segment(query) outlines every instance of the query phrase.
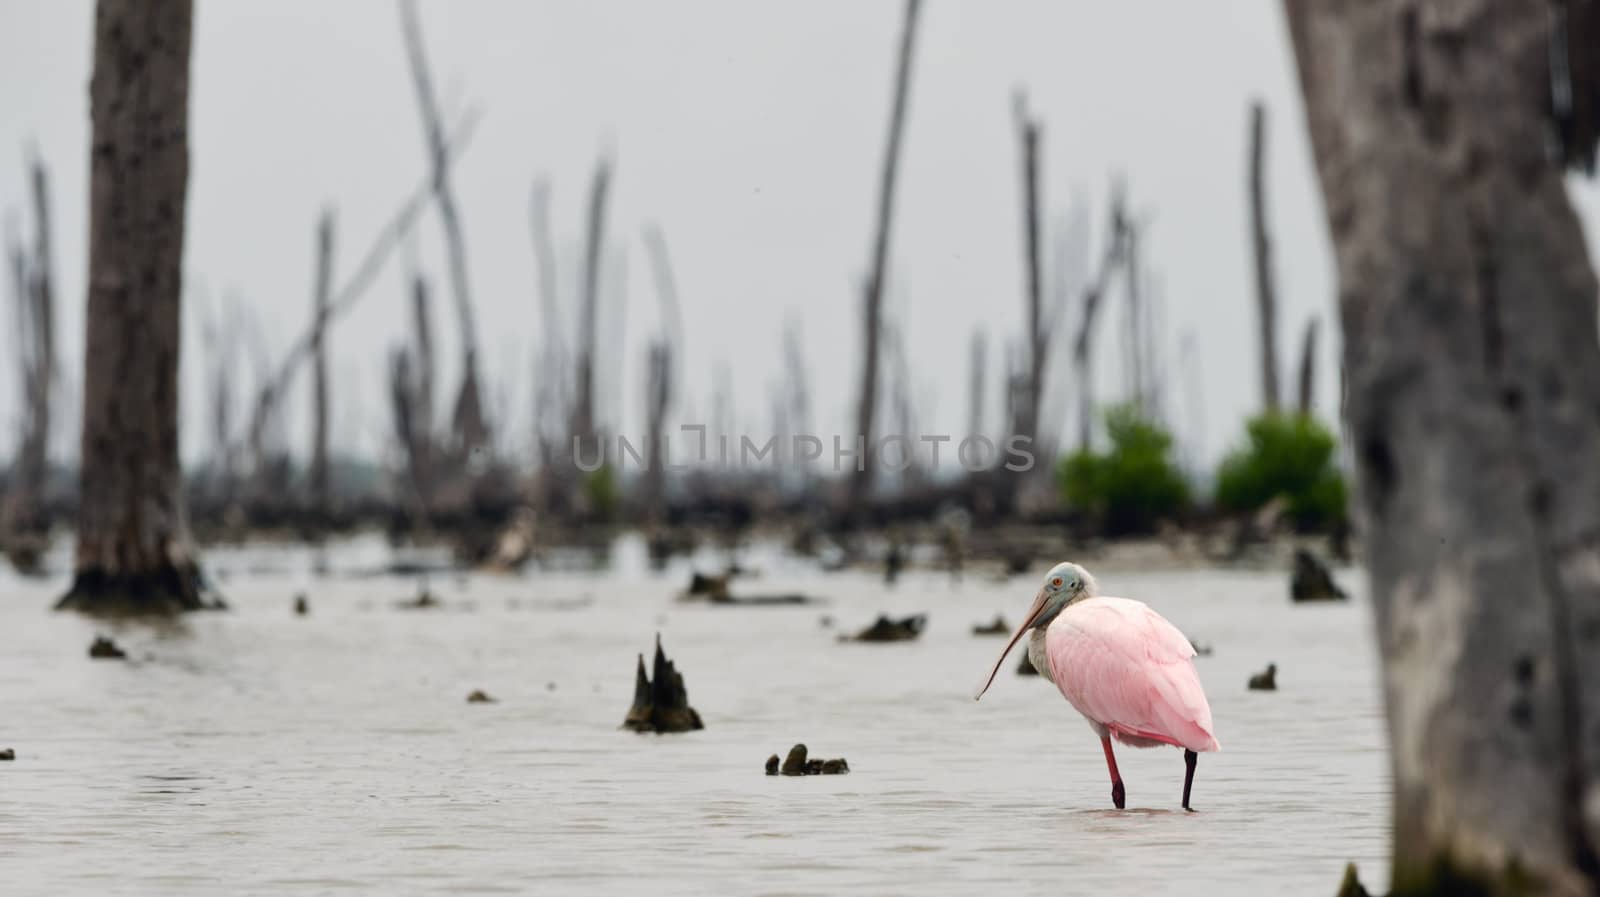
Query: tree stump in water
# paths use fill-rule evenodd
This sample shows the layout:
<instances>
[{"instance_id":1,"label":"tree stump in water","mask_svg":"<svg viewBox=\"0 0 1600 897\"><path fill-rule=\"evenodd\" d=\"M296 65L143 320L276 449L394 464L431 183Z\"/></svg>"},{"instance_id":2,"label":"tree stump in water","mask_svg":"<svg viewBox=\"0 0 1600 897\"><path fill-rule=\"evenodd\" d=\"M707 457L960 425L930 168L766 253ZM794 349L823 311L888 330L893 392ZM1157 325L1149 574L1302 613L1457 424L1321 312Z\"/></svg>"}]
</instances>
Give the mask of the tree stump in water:
<instances>
[{"instance_id":1,"label":"tree stump in water","mask_svg":"<svg viewBox=\"0 0 1600 897\"><path fill-rule=\"evenodd\" d=\"M1027 650L1022 650L1021 657L1016 671L1018 676L1037 676L1039 673L1032 663Z\"/></svg>"},{"instance_id":2,"label":"tree stump in water","mask_svg":"<svg viewBox=\"0 0 1600 897\"><path fill-rule=\"evenodd\" d=\"M840 641L875 642L889 642L914 640L919 637L926 624L927 618L926 614L919 614L894 621L886 615L880 615L872 625L852 636L841 636Z\"/></svg>"},{"instance_id":3,"label":"tree stump in water","mask_svg":"<svg viewBox=\"0 0 1600 897\"><path fill-rule=\"evenodd\" d=\"M780 766L777 755L771 755L767 760L765 770L767 775L797 776L847 774L849 770L847 761L843 758L827 759L809 758L807 746L802 743L792 747Z\"/></svg>"},{"instance_id":4,"label":"tree stump in water","mask_svg":"<svg viewBox=\"0 0 1600 897\"><path fill-rule=\"evenodd\" d=\"M182 264L189 161L189 81L192 2L143 3L132 0L100 0L95 15L94 72L89 87L92 127L87 318L75 580L56 608L96 614L162 614L215 607L189 548L178 446L178 369L182 314Z\"/></svg>"},{"instance_id":5,"label":"tree stump in water","mask_svg":"<svg viewBox=\"0 0 1600 897\"><path fill-rule=\"evenodd\" d=\"M1294 558L1294 569L1291 582L1291 597L1294 602L1329 601L1347 600L1348 596L1334 581L1326 565L1310 552L1304 549L1297 549Z\"/></svg>"},{"instance_id":6,"label":"tree stump in water","mask_svg":"<svg viewBox=\"0 0 1600 897\"><path fill-rule=\"evenodd\" d=\"M93 659L126 659L126 652L122 649L110 638L103 636L96 636L88 651L89 657Z\"/></svg>"},{"instance_id":7,"label":"tree stump in water","mask_svg":"<svg viewBox=\"0 0 1600 897\"><path fill-rule=\"evenodd\" d=\"M991 623L973 625L971 631L973 636L983 636L996 635L1003 636L1009 634L1010 629L1002 615L997 615Z\"/></svg>"},{"instance_id":8,"label":"tree stump in water","mask_svg":"<svg viewBox=\"0 0 1600 897\"><path fill-rule=\"evenodd\" d=\"M703 724L697 712L689 704L682 676L665 656L657 633L652 675L647 677L642 654L637 657L635 698L623 724L624 728L639 732L682 732L703 729Z\"/></svg>"}]
</instances>

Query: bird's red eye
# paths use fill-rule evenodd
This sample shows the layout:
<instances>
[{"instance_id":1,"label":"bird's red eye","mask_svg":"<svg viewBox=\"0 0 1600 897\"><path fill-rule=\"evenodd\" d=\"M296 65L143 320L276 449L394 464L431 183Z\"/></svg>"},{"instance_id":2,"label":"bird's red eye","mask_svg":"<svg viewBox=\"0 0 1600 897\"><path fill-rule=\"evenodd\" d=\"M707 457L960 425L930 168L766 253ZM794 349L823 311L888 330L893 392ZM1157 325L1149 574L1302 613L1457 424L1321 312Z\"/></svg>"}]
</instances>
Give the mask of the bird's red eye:
<instances>
[{"instance_id":1,"label":"bird's red eye","mask_svg":"<svg viewBox=\"0 0 1600 897\"><path fill-rule=\"evenodd\" d=\"M1056 587L1060 587L1062 584L1062 578L1055 578L1053 581L1053 585Z\"/></svg>"}]
</instances>

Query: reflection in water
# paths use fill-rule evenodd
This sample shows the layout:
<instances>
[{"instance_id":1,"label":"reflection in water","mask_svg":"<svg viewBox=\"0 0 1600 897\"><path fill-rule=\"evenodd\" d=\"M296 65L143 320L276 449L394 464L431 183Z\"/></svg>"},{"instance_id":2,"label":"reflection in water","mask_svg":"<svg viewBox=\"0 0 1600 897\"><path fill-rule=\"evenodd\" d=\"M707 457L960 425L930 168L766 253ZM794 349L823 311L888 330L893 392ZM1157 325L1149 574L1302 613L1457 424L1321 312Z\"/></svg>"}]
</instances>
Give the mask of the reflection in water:
<instances>
[{"instance_id":1,"label":"reflection in water","mask_svg":"<svg viewBox=\"0 0 1600 897\"><path fill-rule=\"evenodd\" d=\"M1144 599L1215 653L1197 660L1225 749L1199 767L1192 814L1178 813L1183 761L1175 749L1119 752L1130 810L1114 812L1095 736L1048 684L1004 672L982 704L971 701L970 685L992 662L993 641L971 636L971 625L1024 609L1032 586L908 571L892 592L871 574L820 575L769 553L757 558L763 591L826 592L842 620L929 613L921 638L889 646L839 645L812 608L687 605L673 599L689 576L686 561L651 575L643 545L620 543L607 573L530 571L516 578L436 576L440 608L400 613L390 602L415 590L414 577L344 575L383 564L382 547L360 542L330 552L331 578L313 579L311 552L279 547L213 553L212 560L236 571L226 586L234 610L160 626L99 624L47 611L63 582L0 581L0 747L17 748L18 760L0 765L0 877L9 893L344 891L378 894L496 890L543 893L764 894L1330 893L1349 859L1382 886L1389 790L1366 603L1293 608L1283 574L1097 572L1106 592ZM660 628L707 728L684 736L636 735L616 728L632 697L635 654ZM762 764L775 746L801 742L850 760L849 776L766 777ZM83 651L95 632L113 633L132 663L89 662ZM1274 658L1280 665L1278 692L1248 692L1246 678ZM469 706L461 696L481 687L499 702ZM315 612L295 617L292 598L304 590Z\"/></svg>"}]
</instances>

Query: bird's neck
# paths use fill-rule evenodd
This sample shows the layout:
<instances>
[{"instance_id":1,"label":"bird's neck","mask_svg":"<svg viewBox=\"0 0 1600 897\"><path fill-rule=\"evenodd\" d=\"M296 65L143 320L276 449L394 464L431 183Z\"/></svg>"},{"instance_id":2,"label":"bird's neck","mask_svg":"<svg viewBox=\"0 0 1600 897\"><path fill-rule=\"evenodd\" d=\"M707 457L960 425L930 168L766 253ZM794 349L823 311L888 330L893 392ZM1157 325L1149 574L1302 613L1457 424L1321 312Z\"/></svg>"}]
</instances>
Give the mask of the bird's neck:
<instances>
[{"instance_id":1,"label":"bird's neck","mask_svg":"<svg viewBox=\"0 0 1600 897\"><path fill-rule=\"evenodd\" d=\"M1033 629L1030 636L1027 648L1029 660L1038 674L1053 683L1053 675L1049 665L1048 654L1046 647L1046 626L1040 626Z\"/></svg>"}]
</instances>

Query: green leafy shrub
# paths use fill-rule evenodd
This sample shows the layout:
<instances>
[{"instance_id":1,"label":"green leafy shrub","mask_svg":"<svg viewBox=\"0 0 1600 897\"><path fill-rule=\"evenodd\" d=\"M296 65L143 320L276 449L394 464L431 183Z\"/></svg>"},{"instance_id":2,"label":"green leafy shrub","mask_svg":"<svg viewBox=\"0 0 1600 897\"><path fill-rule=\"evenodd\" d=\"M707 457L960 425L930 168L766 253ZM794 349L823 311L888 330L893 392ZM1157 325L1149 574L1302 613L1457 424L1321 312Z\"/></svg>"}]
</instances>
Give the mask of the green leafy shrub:
<instances>
[{"instance_id":1,"label":"green leafy shrub","mask_svg":"<svg viewBox=\"0 0 1600 897\"><path fill-rule=\"evenodd\" d=\"M608 521L614 518L619 502L619 491L614 471L610 465L606 464L587 474L583 482L584 495L590 511L598 520Z\"/></svg>"},{"instance_id":2,"label":"green leafy shrub","mask_svg":"<svg viewBox=\"0 0 1600 897\"><path fill-rule=\"evenodd\" d=\"M1135 406L1125 404L1111 407L1104 414L1111 445L1109 452L1077 451L1063 459L1057 471L1063 497L1069 504L1100 516L1108 534L1116 535L1152 532L1159 521L1182 513L1189 504L1189 486L1171 457L1172 437L1160 424L1142 417Z\"/></svg>"},{"instance_id":3,"label":"green leafy shrub","mask_svg":"<svg viewBox=\"0 0 1600 897\"><path fill-rule=\"evenodd\" d=\"M1223 510L1245 512L1257 510L1280 494L1287 502L1286 514L1301 531L1328 530L1345 521L1347 488L1335 461L1335 436L1309 415L1282 412L1264 414L1248 420L1246 445L1230 453L1223 461L1217 477L1216 503Z\"/></svg>"}]
</instances>

